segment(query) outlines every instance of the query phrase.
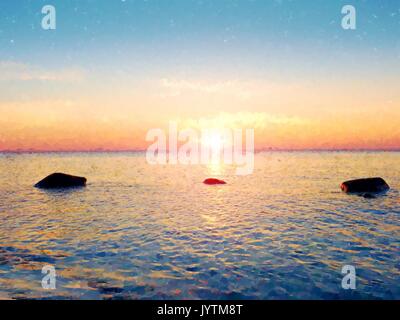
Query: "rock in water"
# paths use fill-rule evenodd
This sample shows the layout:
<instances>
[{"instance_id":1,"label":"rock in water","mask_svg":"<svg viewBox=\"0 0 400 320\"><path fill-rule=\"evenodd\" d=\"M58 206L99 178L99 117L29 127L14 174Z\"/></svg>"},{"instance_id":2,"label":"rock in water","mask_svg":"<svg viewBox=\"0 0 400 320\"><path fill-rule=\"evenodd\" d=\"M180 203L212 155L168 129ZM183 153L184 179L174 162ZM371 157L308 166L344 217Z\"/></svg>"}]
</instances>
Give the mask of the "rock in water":
<instances>
[{"instance_id":1,"label":"rock in water","mask_svg":"<svg viewBox=\"0 0 400 320\"><path fill-rule=\"evenodd\" d=\"M87 178L81 177L66 174L62 173L53 173L42 180L35 184L35 187L44 189L67 188L78 187L82 187L86 185Z\"/></svg>"},{"instance_id":2,"label":"rock in water","mask_svg":"<svg viewBox=\"0 0 400 320\"><path fill-rule=\"evenodd\" d=\"M214 178L209 178L205 180L204 179L203 183L209 185L224 184L226 184L226 182L222 180Z\"/></svg>"},{"instance_id":3,"label":"rock in water","mask_svg":"<svg viewBox=\"0 0 400 320\"><path fill-rule=\"evenodd\" d=\"M364 198L369 199L373 199L377 197L373 194L369 193L366 193L362 195Z\"/></svg>"},{"instance_id":4,"label":"rock in water","mask_svg":"<svg viewBox=\"0 0 400 320\"><path fill-rule=\"evenodd\" d=\"M390 189L389 185L385 181L385 180L379 177L374 178L369 178L352 180L341 183L341 188L344 192L349 193L377 193L384 192Z\"/></svg>"}]
</instances>

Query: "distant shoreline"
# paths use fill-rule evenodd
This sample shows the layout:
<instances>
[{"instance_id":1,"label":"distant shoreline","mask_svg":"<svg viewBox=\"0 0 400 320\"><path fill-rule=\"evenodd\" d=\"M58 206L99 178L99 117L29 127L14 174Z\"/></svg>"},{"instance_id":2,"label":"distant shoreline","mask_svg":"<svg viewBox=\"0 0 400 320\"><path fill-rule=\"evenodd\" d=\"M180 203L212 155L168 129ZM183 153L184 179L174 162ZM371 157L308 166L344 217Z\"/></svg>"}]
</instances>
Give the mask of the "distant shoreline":
<instances>
[{"instance_id":1,"label":"distant shoreline","mask_svg":"<svg viewBox=\"0 0 400 320\"><path fill-rule=\"evenodd\" d=\"M400 148L398 149L265 149L255 150L255 154L262 153L326 153L358 153L362 152L369 153L379 153L384 152L395 153L400 152ZM146 150L55 150L47 151L35 150L31 151L27 150L18 151L6 150L0 151L0 154L14 154L18 155L29 154L89 154L99 154L108 153L112 154L131 153L146 153Z\"/></svg>"}]
</instances>

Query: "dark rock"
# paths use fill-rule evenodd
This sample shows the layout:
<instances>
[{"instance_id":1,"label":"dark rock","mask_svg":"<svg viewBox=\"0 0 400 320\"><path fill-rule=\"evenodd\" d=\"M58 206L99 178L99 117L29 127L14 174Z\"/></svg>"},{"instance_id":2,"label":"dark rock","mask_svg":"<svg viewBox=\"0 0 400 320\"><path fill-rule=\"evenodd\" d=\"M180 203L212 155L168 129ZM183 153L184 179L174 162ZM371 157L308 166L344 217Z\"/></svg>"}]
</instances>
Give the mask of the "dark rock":
<instances>
[{"instance_id":1,"label":"dark rock","mask_svg":"<svg viewBox=\"0 0 400 320\"><path fill-rule=\"evenodd\" d=\"M374 178L369 178L361 179L346 181L341 184L341 188L344 192L349 193L367 193L365 194L373 193L377 193L384 192L390 189L389 185L381 178L378 177Z\"/></svg>"},{"instance_id":2,"label":"dark rock","mask_svg":"<svg viewBox=\"0 0 400 320\"><path fill-rule=\"evenodd\" d=\"M214 178L208 178L203 181L204 184L211 185L222 184L226 184L226 182L222 180Z\"/></svg>"},{"instance_id":3,"label":"dark rock","mask_svg":"<svg viewBox=\"0 0 400 320\"><path fill-rule=\"evenodd\" d=\"M99 293L106 294L115 294L120 293L124 291L123 288L117 287L100 287L98 290L101 292Z\"/></svg>"},{"instance_id":4,"label":"dark rock","mask_svg":"<svg viewBox=\"0 0 400 320\"><path fill-rule=\"evenodd\" d=\"M83 177L74 176L62 173L53 173L42 180L35 184L35 187L44 189L67 188L78 187L82 187L86 185L86 183L87 179Z\"/></svg>"},{"instance_id":5,"label":"dark rock","mask_svg":"<svg viewBox=\"0 0 400 320\"><path fill-rule=\"evenodd\" d=\"M376 198L376 196L370 193L367 193L363 194L363 197L367 199L371 199Z\"/></svg>"}]
</instances>

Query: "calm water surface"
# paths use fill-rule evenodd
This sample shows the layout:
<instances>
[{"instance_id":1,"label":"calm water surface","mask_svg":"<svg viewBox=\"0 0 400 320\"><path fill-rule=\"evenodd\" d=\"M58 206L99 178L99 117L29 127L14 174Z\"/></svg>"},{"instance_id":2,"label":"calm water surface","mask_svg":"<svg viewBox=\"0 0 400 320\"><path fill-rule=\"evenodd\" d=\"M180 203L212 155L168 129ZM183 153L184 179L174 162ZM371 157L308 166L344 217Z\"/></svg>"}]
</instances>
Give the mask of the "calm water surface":
<instances>
[{"instance_id":1,"label":"calm water surface","mask_svg":"<svg viewBox=\"0 0 400 320\"><path fill-rule=\"evenodd\" d=\"M274 152L256 154L254 175L235 177L233 168L218 166L150 166L141 153L48 154L24 155L0 154L0 298L123 299L334 299L400 299L400 193L400 153L293 153ZM392 188L386 195L371 199L343 194L338 187L343 180L366 176L383 176ZM86 176L89 180L86 188L62 192L33 189L33 183L56 171ZM355 265L357 273L357 290L349 291L341 288L341 267L347 264ZM41 269L46 264L55 265L57 273L57 289L48 291L41 289ZM229 184L221 186L207 186L200 183L209 176L224 178Z\"/></svg>"}]
</instances>

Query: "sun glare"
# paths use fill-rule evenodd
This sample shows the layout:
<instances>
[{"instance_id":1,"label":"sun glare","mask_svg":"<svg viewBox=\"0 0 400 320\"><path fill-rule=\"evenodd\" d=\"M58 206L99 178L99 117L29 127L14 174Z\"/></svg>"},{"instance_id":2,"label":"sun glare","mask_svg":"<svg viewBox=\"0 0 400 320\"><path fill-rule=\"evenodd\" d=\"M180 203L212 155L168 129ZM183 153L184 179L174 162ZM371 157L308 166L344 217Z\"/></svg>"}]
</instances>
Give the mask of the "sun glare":
<instances>
[{"instance_id":1,"label":"sun glare","mask_svg":"<svg viewBox=\"0 0 400 320\"><path fill-rule=\"evenodd\" d=\"M207 135L203 137L201 142L205 147L209 148L214 152L221 152L224 146L224 140L222 134L218 132L214 132L212 133Z\"/></svg>"}]
</instances>

